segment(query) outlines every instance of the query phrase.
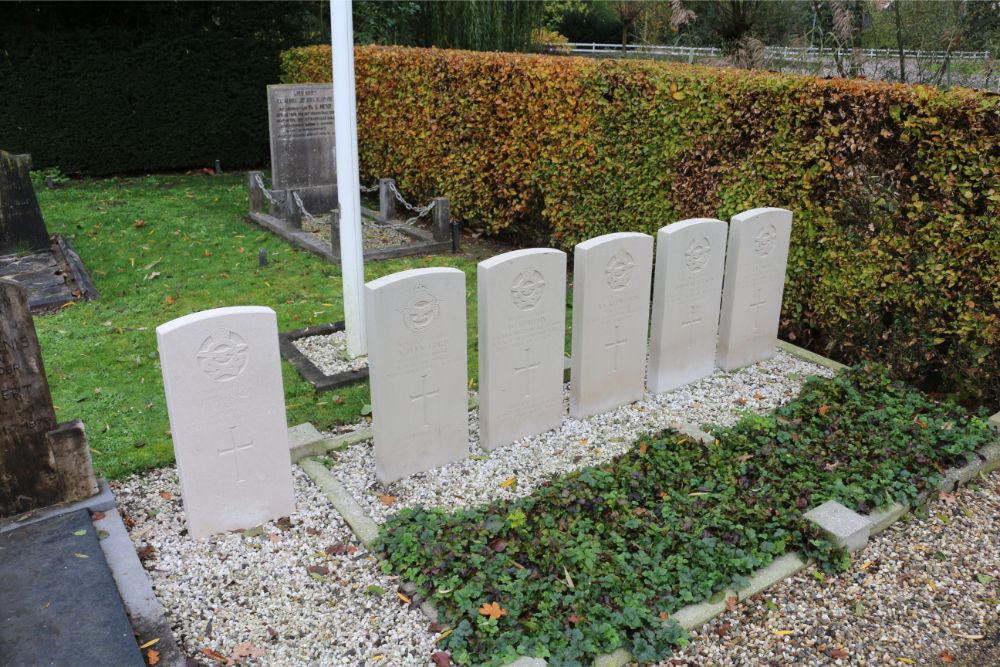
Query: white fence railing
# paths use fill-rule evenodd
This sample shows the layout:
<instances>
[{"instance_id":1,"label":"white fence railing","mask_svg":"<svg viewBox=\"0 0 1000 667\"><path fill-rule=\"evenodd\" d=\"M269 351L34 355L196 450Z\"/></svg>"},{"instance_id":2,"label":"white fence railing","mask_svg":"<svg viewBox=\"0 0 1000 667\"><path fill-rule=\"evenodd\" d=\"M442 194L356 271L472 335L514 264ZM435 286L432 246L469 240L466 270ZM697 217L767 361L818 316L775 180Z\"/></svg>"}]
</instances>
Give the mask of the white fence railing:
<instances>
[{"instance_id":1,"label":"white fence railing","mask_svg":"<svg viewBox=\"0 0 1000 667\"><path fill-rule=\"evenodd\" d=\"M662 55L688 58L707 57L720 57L724 55L721 49L714 47L699 47L663 45L628 44L626 48L626 54L647 55ZM767 46L767 57L791 60L823 60L831 58L835 54L845 57L850 56L854 51L841 49L835 50L809 47ZM906 59L931 60L989 60L991 56L990 51L940 51L904 50L903 54ZM607 54L622 53L622 45L618 44L569 42L564 44L546 44L552 51L579 54ZM884 49L859 49L857 53L866 58L898 58L899 54L898 50L882 48Z\"/></svg>"}]
</instances>

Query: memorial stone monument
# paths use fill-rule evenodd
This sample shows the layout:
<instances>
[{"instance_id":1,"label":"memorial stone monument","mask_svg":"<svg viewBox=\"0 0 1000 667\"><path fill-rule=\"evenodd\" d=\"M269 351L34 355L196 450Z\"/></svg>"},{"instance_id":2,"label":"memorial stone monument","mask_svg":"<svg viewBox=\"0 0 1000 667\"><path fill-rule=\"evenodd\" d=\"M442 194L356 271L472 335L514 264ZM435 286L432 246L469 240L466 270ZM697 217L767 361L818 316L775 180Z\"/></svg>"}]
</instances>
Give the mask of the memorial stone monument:
<instances>
[{"instance_id":1,"label":"memorial stone monument","mask_svg":"<svg viewBox=\"0 0 1000 667\"><path fill-rule=\"evenodd\" d=\"M732 370L775 356L792 221L792 212L779 208L757 208L733 216L730 224L718 342L717 365L724 370Z\"/></svg>"},{"instance_id":2,"label":"memorial stone monument","mask_svg":"<svg viewBox=\"0 0 1000 667\"><path fill-rule=\"evenodd\" d=\"M307 210L313 214L326 214L337 206L335 141L332 84L292 84L288 85L272 85L267 87L271 153L272 185L274 190L294 190L298 192Z\"/></svg>"},{"instance_id":3,"label":"memorial stone monument","mask_svg":"<svg viewBox=\"0 0 1000 667\"><path fill-rule=\"evenodd\" d=\"M85 499L97 493L98 489L92 466L89 447L82 422L77 420L57 425L39 345L24 288L11 281L0 278L0 518L60 503Z\"/></svg>"},{"instance_id":4,"label":"memorial stone monument","mask_svg":"<svg viewBox=\"0 0 1000 667\"><path fill-rule=\"evenodd\" d=\"M242 306L215 309L191 314L158 326L156 332L178 473L189 535L197 539L228 530L249 528L294 512L295 505L278 342L277 318L273 310L264 307Z\"/></svg>"},{"instance_id":5,"label":"memorial stone monument","mask_svg":"<svg viewBox=\"0 0 1000 667\"><path fill-rule=\"evenodd\" d=\"M400 272L365 283L365 309L373 419L374 448L377 480L385 484L468 456L468 388L465 273L455 268L425 268Z\"/></svg>"},{"instance_id":6,"label":"memorial stone monument","mask_svg":"<svg viewBox=\"0 0 1000 667\"><path fill-rule=\"evenodd\" d=\"M660 228L657 234L656 261L648 375L647 382L650 392L657 393L669 391L712 374L715 367L716 347L726 249L727 224L715 219L689 219Z\"/></svg>"},{"instance_id":7,"label":"memorial stone monument","mask_svg":"<svg viewBox=\"0 0 1000 667\"><path fill-rule=\"evenodd\" d=\"M30 177L30 157L13 155L0 149L0 255L49 248L50 238L43 219Z\"/></svg>"},{"instance_id":8,"label":"memorial stone monument","mask_svg":"<svg viewBox=\"0 0 1000 667\"><path fill-rule=\"evenodd\" d=\"M563 365L565 332L566 254L557 250L540 248L511 251L478 263L479 398L480 446L488 451L523 437L560 427L563 413Z\"/></svg>"},{"instance_id":9,"label":"memorial stone monument","mask_svg":"<svg viewBox=\"0 0 1000 667\"><path fill-rule=\"evenodd\" d=\"M575 246L570 401L570 415L580 419L641 399L644 395L653 248L653 237L642 233L623 232L598 236Z\"/></svg>"}]
</instances>

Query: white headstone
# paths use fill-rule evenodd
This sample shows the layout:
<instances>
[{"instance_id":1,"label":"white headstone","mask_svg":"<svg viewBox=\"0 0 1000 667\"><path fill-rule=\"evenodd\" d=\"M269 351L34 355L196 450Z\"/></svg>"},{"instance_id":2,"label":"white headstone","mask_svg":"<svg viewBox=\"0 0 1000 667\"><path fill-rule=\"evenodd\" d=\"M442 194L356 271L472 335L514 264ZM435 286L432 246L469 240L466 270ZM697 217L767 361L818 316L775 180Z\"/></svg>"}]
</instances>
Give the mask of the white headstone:
<instances>
[{"instance_id":1,"label":"white headstone","mask_svg":"<svg viewBox=\"0 0 1000 667\"><path fill-rule=\"evenodd\" d=\"M563 365L565 337L566 254L558 250L538 248L508 252L478 263L479 400L480 445L487 450L560 426L563 412Z\"/></svg>"},{"instance_id":2,"label":"white headstone","mask_svg":"<svg viewBox=\"0 0 1000 667\"><path fill-rule=\"evenodd\" d=\"M717 365L724 370L733 370L774 356L780 316L793 213L787 210L776 208L758 208L744 212L733 217L730 224L718 344Z\"/></svg>"},{"instance_id":3,"label":"white headstone","mask_svg":"<svg viewBox=\"0 0 1000 667\"><path fill-rule=\"evenodd\" d=\"M453 268L428 268L402 271L365 284L365 306L377 479L385 484L466 457L469 452L468 440L467 347L465 273Z\"/></svg>"},{"instance_id":4,"label":"white headstone","mask_svg":"<svg viewBox=\"0 0 1000 667\"><path fill-rule=\"evenodd\" d=\"M272 519L290 515L295 509L279 351L276 314L270 308L246 306L223 308L195 313L160 325L156 331L170 423L189 535L197 539L225 531L252 527Z\"/></svg>"},{"instance_id":5,"label":"white headstone","mask_svg":"<svg viewBox=\"0 0 1000 667\"><path fill-rule=\"evenodd\" d=\"M653 247L653 238L645 234L626 232L605 235L577 244L574 254L574 275L570 415L583 418L641 399L644 395Z\"/></svg>"},{"instance_id":6,"label":"white headstone","mask_svg":"<svg viewBox=\"0 0 1000 667\"><path fill-rule=\"evenodd\" d=\"M727 235L727 223L716 219L699 218L681 221L662 228L657 233L656 259L648 376L647 383L651 392L657 393L671 390L710 375L714 370Z\"/></svg>"}]
</instances>

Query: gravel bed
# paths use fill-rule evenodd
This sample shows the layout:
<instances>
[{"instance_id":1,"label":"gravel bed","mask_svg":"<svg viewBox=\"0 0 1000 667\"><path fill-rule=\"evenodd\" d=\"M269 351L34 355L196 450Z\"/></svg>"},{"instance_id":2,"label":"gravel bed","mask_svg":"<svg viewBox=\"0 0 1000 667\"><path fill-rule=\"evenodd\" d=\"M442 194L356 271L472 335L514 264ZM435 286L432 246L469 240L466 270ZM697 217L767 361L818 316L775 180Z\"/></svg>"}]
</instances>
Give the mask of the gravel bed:
<instances>
[{"instance_id":1,"label":"gravel bed","mask_svg":"<svg viewBox=\"0 0 1000 667\"><path fill-rule=\"evenodd\" d=\"M186 538L179 486L174 468L164 468L128 478L115 488L118 507L134 524L129 533L141 555L149 545L152 556L143 561L183 652L206 665L218 664L202 652L207 648L226 658L255 653L260 657L243 659L240 664L283 665L427 665L437 634L428 631L428 622L420 610L403 603L397 596L398 580L381 573L375 558L360 544L323 495L298 466L293 466L297 511L288 521L269 522L259 531L227 533L199 541ZM309 574L308 566L325 566L329 574ZM328 546L344 553L327 554Z\"/></svg>"},{"instance_id":2,"label":"gravel bed","mask_svg":"<svg viewBox=\"0 0 1000 667\"><path fill-rule=\"evenodd\" d=\"M310 336L297 339L291 342L300 352L325 374L329 376L349 371L355 371L367 368L368 364L367 356L351 359L347 351L346 331L341 331L326 335Z\"/></svg>"},{"instance_id":3,"label":"gravel bed","mask_svg":"<svg viewBox=\"0 0 1000 667\"><path fill-rule=\"evenodd\" d=\"M930 517L899 521L855 555L849 572L818 579L811 568L740 605L734 612L726 612L692 636L690 645L662 665L894 665L961 665L985 667L996 663L1000 600L1000 474L995 473L955 494L944 494L928 506Z\"/></svg>"},{"instance_id":4,"label":"gravel bed","mask_svg":"<svg viewBox=\"0 0 1000 667\"><path fill-rule=\"evenodd\" d=\"M415 239L395 229L388 227L382 227L365 221L362 227L363 237L363 250L372 250L409 245L415 243ZM330 243L330 235L329 214L316 216L311 220L306 219L302 220L302 229L311 233L318 237L326 243Z\"/></svg>"},{"instance_id":5,"label":"gravel bed","mask_svg":"<svg viewBox=\"0 0 1000 667\"><path fill-rule=\"evenodd\" d=\"M637 436L683 422L696 425L732 425L744 410L765 413L797 396L807 375L833 375L830 370L802 360L782 351L774 358L731 373L718 370L708 378L664 394L647 394L642 401L580 421L565 415L560 429L523 439L487 454L478 447L478 410L470 411L470 458L384 486L376 481L372 442L366 441L329 455L331 473L350 491L377 523L382 523L401 508L417 505L448 508L483 505L499 499L525 496L554 475L604 462L628 450ZM563 402L568 406L568 387ZM395 499L387 505L385 495Z\"/></svg>"}]
</instances>

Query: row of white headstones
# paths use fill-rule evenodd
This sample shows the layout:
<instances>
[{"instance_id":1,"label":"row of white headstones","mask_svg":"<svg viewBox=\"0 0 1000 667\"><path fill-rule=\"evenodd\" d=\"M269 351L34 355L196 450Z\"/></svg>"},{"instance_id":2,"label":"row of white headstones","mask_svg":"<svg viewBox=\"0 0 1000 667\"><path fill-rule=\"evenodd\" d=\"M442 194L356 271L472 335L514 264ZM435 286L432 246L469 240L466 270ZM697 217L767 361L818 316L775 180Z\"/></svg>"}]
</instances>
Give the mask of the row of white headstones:
<instances>
[{"instance_id":1,"label":"row of white headstones","mask_svg":"<svg viewBox=\"0 0 1000 667\"><path fill-rule=\"evenodd\" d=\"M760 207L734 216L729 225L718 219L692 219L671 224L657 231L654 286L654 237L639 233L610 233L575 246L569 417L582 419L642 399L646 390L663 393L711 374L716 366L728 371L771 357L775 352L792 219L788 210ZM231 307L190 314L156 328L172 435L189 533L193 538L253 526L295 511L275 313L265 307ZM469 456L466 297L465 273L452 267L402 271L365 284L365 295L376 475L383 484ZM480 446L487 451L561 426L564 417L563 384L566 308L566 254L549 248L512 251L483 261L477 267Z\"/></svg>"}]
</instances>

